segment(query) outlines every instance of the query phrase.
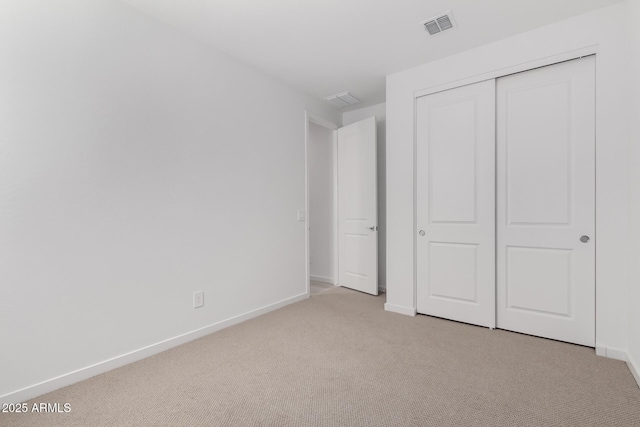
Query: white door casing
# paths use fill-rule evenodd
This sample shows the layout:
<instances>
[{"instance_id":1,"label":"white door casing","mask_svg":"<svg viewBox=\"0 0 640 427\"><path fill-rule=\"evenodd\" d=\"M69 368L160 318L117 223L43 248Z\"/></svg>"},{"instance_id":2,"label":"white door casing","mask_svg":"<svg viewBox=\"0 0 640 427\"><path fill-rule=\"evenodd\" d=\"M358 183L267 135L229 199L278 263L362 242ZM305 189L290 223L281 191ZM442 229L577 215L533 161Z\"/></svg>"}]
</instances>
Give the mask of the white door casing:
<instances>
[{"instance_id":1,"label":"white door casing","mask_svg":"<svg viewBox=\"0 0 640 427\"><path fill-rule=\"evenodd\" d=\"M338 162L338 222L339 258L338 262L339 278L339 285L374 295L378 295L377 234L377 188L376 121L374 116L338 129Z\"/></svg>"},{"instance_id":2,"label":"white door casing","mask_svg":"<svg viewBox=\"0 0 640 427\"><path fill-rule=\"evenodd\" d=\"M591 56L500 78L497 82L497 327L510 330L590 346L595 346L595 57ZM589 242L581 242L581 236L588 236Z\"/></svg>"},{"instance_id":3,"label":"white door casing","mask_svg":"<svg viewBox=\"0 0 640 427\"><path fill-rule=\"evenodd\" d=\"M493 328L495 322L495 80L490 80L417 98L416 131L417 185L416 204L417 312Z\"/></svg>"}]
</instances>

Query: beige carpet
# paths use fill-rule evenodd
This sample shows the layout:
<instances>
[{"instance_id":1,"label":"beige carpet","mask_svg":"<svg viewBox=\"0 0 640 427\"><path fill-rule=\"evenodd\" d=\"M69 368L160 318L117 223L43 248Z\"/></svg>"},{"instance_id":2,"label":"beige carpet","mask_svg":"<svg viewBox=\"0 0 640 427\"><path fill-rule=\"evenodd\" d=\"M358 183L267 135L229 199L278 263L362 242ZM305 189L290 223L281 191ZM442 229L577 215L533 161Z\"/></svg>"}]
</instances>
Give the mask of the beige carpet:
<instances>
[{"instance_id":1,"label":"beige carpet","mask_svg":"<svg viewBox=\"0 0 640 427\"><path fill-rule=\"evenodd\" d=\"M591 349L503 331L495 331L424 316L408 317L383 311L384 296L374 297L338 288L315 295L310 299L222 331L139 362L40 397L33 401L71 403L72 412L65 414L0 415L0 426L378 426L640 426L640 391L624 363L597 357Z\"/></svg>"},{"instance_id":2,"label":"beige carpet","mask_svg":"<svg viewBox=\"0 0 640 427\"><path fill-rule=\"evenodd\" d=\"M314 281L310 281L310 291L311 295L319 294L320 293L333 289L335 289L335 286L331 284L320 282Z\"/></svg>"}]
</instances>

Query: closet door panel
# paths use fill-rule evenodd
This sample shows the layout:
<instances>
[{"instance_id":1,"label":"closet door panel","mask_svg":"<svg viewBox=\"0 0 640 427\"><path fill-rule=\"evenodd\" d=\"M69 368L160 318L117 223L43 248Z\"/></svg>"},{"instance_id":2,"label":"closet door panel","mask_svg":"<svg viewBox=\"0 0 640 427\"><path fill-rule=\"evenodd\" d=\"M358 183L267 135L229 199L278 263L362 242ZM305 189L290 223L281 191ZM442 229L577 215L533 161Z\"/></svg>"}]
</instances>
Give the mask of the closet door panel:
<instances>
[{"instance_id":1,"label":"closet door panel","mask_svg":"<svg viewBox=\"0 0 640 427\"><path fill-rule=\"evenodd\" d=\"M595 57L589 57L524 72L498 79L497 86L497 327L589 346L595 346Z\"/></svg>"},{"instance_id":2,"label":"closet door panel","mask_svg":"<svg viewBox=\"0 0 640 427\"><path fill-rule=\"evenodd\" d=\"M491 80L422 97L417 100L416 133L417 155L416 234L417 264L417 310L422 313L489 327L495 327L495 81Z\"/></svg>"}]
</instances>

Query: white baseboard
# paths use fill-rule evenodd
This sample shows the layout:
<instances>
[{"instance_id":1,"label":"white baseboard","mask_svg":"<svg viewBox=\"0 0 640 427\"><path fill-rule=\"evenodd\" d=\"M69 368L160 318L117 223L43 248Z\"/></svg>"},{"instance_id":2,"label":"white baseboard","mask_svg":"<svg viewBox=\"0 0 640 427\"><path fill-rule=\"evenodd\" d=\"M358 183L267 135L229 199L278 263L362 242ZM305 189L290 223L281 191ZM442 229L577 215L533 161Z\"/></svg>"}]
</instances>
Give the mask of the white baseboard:
<instances>
[{"instance_id":1,"label":"white baseboard","mask_svg":"<svg viewBox=\"0 0 640 427\"><path fill-rule=\"evenodd\" d=\"M636 364L633 358L628 353L627 358L627 365L638 385L640 388L640 365Z\"/></svg>"},{"instance_id":2,"label":"white baseboard","mask_svg":"<svg viewBox=\"0 0 640 427\"><path fill-rule=\"evenodd\" d=\"M626 362L628 359L627 352L622 350L608 348L607 351L607 358L609 358Z\"/></svg>"},{"instance_id":3,"label":"white baseboard","mask_svg":"<svg viewBox=\"0 0 640 427\"><path fill-rule=\"evenodd\" d=\"M334 284L334 279L332 278L321 276L310 275L310 280L325 283L330 284Z\"/></svg>"},{"instance_id":4,"label":"white baseboard","mask_svg":"<svg viewBox=\"0 0 640 427\"><path fill-rule=\"evenodd\" d=\"M618 349L605 347L601 346L596 346L595 350L597 355L599 356L617 360L624 361L626 362L628 359L626 351Z\"/></svg>"},{"instance_id":5,"label":"white baseboard","mask_svg":"<svg viewBox=\"0 0 640 427\"><path fill-rule=\"evenodd\" d=\"M299 295L210 325L151 345L77 370L0 396L0 404L11 403L21 403L50 392L123 366L159 353L180 345L242 322L278 309L287 305L307 299L309 295L305 293Z\"/></svg>"},{"instance_id":6,"label":"white baseboard","mask_svg":"<svg viewBox=\"0 0 640 427\"><path fill-rule=\"evenodd\" d=\"M385 311L387 311L401 314L411 316L415 316L417 313L416 309L414 308L405 307L391 304L385 302L384 307Z\"/></svg>"}]
</instances>

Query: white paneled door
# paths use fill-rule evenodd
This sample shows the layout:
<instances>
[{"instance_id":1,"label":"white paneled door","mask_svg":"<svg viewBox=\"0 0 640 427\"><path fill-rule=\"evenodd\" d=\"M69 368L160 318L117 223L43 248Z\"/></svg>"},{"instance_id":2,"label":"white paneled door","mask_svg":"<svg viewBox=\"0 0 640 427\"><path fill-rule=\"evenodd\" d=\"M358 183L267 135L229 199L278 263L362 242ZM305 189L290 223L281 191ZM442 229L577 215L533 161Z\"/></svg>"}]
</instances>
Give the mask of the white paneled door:
<instances>
[{"instance_id":1,"label":"white paneled door","mask_svg":"<svg viewBox=\"0 0 640 427\"><path fill-rule=\"evenodd\" d=\"M417 312L489 327L495 327L495 83L494 79L418 98L417 103L417 197L416 201L417 287Z\"/></svg>"},{"instance_id":2,"label":"white paneled door","mask_svg":"<svg viewBox=\"0 0 640 427\"><path fill-rule=\"evenodd\" d=\"M497 327L589 346L595 346L595 57L588 57L497 79Z\"/></svg>"},{"instance_id":3,"label":"white paneled door","mask_svg":"<svg viewBox=\"0 0 640 427\"><path fill-rule=\"evenodd\" d=\"M375 116L338 129L338 203L339 255L338 259L339 285L374 295L378 295L377 252L377 190L376 145L376 125Z\"/></svg>"}]
</instances>

